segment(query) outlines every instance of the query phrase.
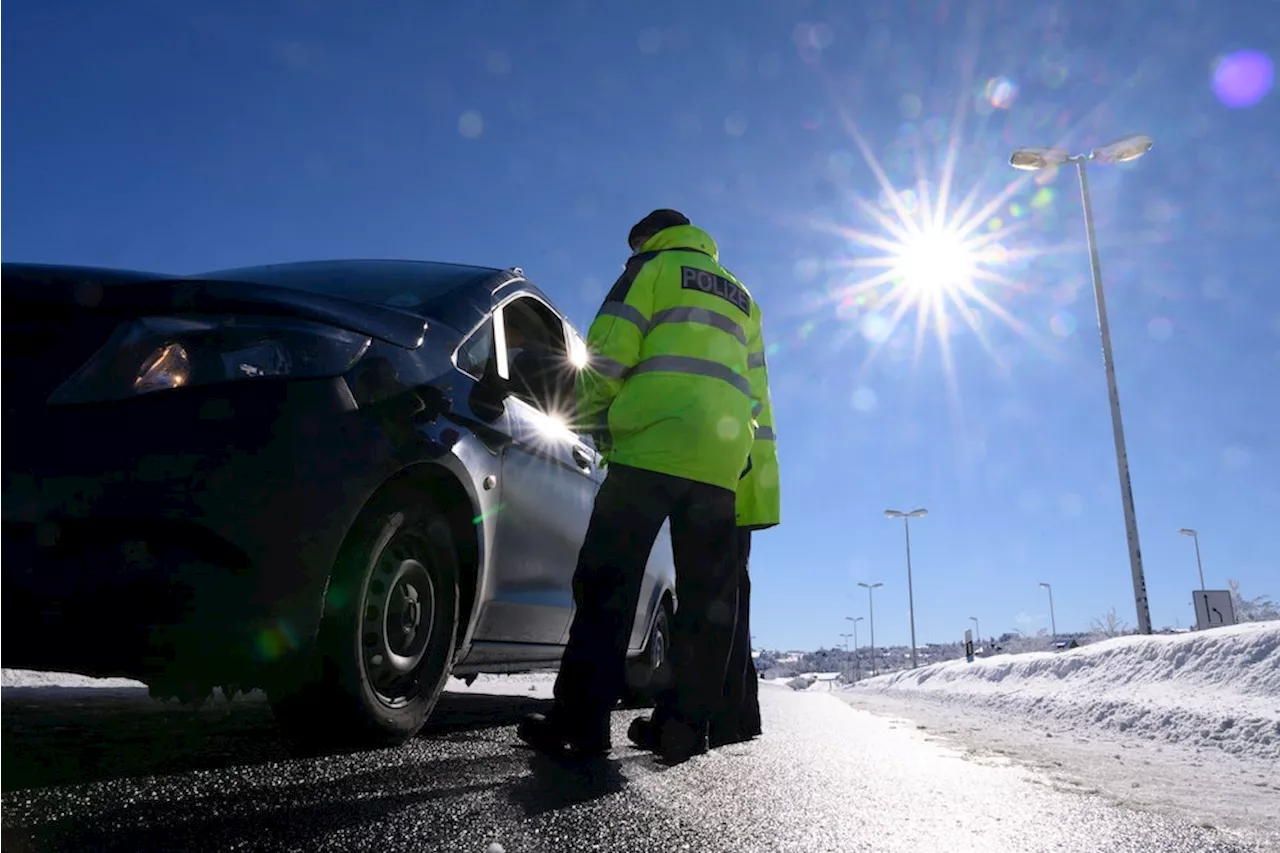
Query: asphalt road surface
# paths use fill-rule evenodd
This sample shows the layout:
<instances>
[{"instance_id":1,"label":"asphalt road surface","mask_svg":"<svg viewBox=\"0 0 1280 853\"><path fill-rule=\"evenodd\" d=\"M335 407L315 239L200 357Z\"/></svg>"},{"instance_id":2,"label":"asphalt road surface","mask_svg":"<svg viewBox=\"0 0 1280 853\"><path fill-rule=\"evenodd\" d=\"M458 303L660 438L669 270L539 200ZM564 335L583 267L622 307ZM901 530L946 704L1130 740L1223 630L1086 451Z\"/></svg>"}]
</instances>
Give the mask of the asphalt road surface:
<instances>
[{"instance_id":1,"label":"asphalt road surface","mask_svg":"<svg viewBox=\"0 0 1280 853\"><path fill-rule=\"evenodd\" d=\"M766 685L762 697L766 736L667 769L627 745L624 732L632 712L614 715L614 760L578 770L558 767L518 745L513 725L524 712L545 709L546 702L527 697L446 694L433 725L422 737L401 748L319 758L293 759L277 738L266 703L250 698L193 709L152 702L139 691L8 689L3 690L3 848L6 852L48 850L144 850L451 851L466 853L543 851L697 852L852 851L1158 853L1252 851L1222 832L1058 788L1034 771L967 758L914 725L860 712L827 695L800 694Z\"/></svg>"}]
</instances>

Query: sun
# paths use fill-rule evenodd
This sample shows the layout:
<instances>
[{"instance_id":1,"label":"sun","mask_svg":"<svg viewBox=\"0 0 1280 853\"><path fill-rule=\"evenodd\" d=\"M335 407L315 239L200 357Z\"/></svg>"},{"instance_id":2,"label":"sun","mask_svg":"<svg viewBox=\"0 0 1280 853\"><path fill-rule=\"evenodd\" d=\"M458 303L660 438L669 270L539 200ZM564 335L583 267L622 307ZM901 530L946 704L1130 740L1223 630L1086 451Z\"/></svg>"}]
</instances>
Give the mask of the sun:
<instances>
[{"instance_id":1,"label":"sun","mask_svg":"<svg viewBox=\"0 0 1280 853\"><path fill-rule=\"evenodd\" d=\"M967 243L959 234L947 229L930 228L907 236L889 256L890 269L916 299L934 299L957 291L964 292L971 290L980 253Z\"/></svg>"}]
</instances>

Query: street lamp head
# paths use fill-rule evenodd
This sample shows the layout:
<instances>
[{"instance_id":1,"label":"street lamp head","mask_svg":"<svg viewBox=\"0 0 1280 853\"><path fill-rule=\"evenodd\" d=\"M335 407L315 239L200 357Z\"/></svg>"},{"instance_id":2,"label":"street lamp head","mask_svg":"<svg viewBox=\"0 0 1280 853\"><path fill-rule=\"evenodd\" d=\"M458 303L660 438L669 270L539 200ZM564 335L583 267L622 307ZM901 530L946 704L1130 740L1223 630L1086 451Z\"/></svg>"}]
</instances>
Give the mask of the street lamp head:
<instances>
[{"instance_id":1,"label":"street lamp head","mask_svg":"<svg viewBox=\"0 0 1280 853\"><path fill-rule=\"evenodd\" d=\"M1197 531L1193 529L1187 528L1182 528L1177 532L1181 535L1194 537L1197 536Z\"/></svg>"},{"instance_id":2,"label":"street lamp head","mask_svg":"<svg viewBox=\"0 0 1280 853\"><path fill-rule=\"evenodd\" d=\"M1100 163L1108 164L1129 162L1142 156L1152 148L1153 140L1145 134L1132 134L1095 148L1090 154L1090 158Z\"/></svg>"},{"instance_id":3,"label":"street lamp head","mask_svg":"<svg viewBox=\"0 0 1280 853\"><path fill-rule=\"evenodd\" d=\"M903 518L907 514L899 510L887 509L884 512L884 516L888 518Z\"/></svg>"},{"instance_id":4,"label":"street lamp head","mask_svg":"<svg viewBox=\"0 0 1280 853\"><path fill-rule=\"evenodd\" d=\"M908 518L921 518L928 515L928 510L925 508L918 508L906 514Z\"/></svg>"},{"instance_id":5,"label":"street lamp head","mask_svg":"<svg viewBox=\"0 0 1280 853\"><path fill-rule=\"evenodd\" d=\"M863 582L858 582L857 586L864 588L872 589L883 586L883 583L879 582L870 584Z\"/></svg>"},{"instance_id":6,"label":"street lamp head","mask_svg":"<svg viewBox=\"0 0 1280 853\"><path fill-rule=\"evenodd\" d=\"M1049 583L1044 582L1039 582L1039 586L1047 589L1052 587Z\"/></svg>"},{"instance_id":7,"label":"street lamp head","mask_svg":"<svg viewBox=\"0 0 1280 853\"><path fill-rule=\"evenodd\" d=\"M1013 168L1026 171L1036 171L1053 166L1057 166L1070 161L1070 154L1065 150L1054 148L1027 147L1015 150L1010 157L1009 163Z\"/></svg>"}]
</instances>

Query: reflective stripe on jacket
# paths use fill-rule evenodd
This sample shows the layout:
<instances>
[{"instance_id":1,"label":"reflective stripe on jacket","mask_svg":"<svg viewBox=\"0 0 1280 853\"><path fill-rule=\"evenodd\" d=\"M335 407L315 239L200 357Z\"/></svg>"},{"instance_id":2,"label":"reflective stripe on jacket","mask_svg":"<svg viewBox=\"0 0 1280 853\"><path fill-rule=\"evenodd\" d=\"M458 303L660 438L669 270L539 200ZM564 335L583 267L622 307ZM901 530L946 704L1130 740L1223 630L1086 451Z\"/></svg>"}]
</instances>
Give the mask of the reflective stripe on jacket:
<instances>
[{"instance_id":1,"label":"reflective stripe on jacket","mask_svg":"<svg viewBox=\"0 0 1280 853\"><path fill-rule=\"evenodd\" d=\"M749 376L749 353L762 352L759 310L746 288L718 263L718 249L708 234L692 225L667 228L650 238L632 258L606 298L588 332L589 363L579 376L579 416L595 433L606 460L736 490L753 441L753 403L759 390Z\"/></svg>"}]
</instances>

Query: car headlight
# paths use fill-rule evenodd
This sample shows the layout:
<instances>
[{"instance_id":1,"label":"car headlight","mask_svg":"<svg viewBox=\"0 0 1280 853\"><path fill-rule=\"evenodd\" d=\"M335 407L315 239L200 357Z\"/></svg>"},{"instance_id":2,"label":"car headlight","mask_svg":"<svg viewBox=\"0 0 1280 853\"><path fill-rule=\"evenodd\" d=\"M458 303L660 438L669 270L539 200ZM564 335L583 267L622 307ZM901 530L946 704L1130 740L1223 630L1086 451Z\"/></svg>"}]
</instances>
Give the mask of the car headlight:
<instances>
[{"instance_id":1,"label":"car headlight","mask_svg":"<svg viewBox=\"0 0 1280 853\"><path fill-rule=\"evenodd\" d=\"M277 378L322 378L342 375L364 355L371 343L369 336L318 323L288 318L232 317L144 317L121 323L106 344L54 392L47 402L56 405L119 400L162 391L209 384Z\"/></svg>"}]
</instances>

